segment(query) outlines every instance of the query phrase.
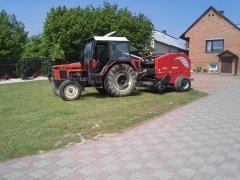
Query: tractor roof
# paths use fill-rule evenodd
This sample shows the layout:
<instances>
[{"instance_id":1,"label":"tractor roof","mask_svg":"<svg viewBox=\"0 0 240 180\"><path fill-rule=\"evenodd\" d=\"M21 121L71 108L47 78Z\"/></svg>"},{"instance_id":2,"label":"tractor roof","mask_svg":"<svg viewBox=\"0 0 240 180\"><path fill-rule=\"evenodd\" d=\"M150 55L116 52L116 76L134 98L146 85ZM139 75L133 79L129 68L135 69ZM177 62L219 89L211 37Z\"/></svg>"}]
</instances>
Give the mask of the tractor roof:
<instances>
[{"instance_id":1,"label":"tractor roof","mask_svg":"<svg viewBox=\"0 0 240 180\"><path fill-rule=\"evenodd\" d=\"M99 41L127 41L129 40L125 37L116 37L102 36L94 36L94 38L93 36L94 40Z\"/></svg>"}]
</instances>

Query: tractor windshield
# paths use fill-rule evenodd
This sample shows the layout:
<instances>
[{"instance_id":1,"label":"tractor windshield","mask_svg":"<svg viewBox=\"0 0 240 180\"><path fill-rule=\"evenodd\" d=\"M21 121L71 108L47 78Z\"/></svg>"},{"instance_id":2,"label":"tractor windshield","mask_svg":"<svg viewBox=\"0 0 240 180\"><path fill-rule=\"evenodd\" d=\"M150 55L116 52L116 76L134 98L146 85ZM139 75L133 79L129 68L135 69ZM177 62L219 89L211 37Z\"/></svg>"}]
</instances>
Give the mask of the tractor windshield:
<instances>
[{"instance_id":1,"label":"tractor windshield","mask_svg":"<svg viewBox=\"0 0 240 180\"><path fill-rule=\"evenodd\" d=\"M110 42L109 47L110 56L110 60L128 60L130 59L130 55L129 51L128 42Z\"/></svg>"},{"instance_id":2,"label":"tractor windshield","mask_svg":"<svg viewBox=\"0 0 240 180\"><path fill-rule=\"evenodd\" d=\"M94 43L90 42L86 44L84 51L84 61L87 61L85 62L92 60L92 54L93 44Z\"/></svg>"}]
</instances>

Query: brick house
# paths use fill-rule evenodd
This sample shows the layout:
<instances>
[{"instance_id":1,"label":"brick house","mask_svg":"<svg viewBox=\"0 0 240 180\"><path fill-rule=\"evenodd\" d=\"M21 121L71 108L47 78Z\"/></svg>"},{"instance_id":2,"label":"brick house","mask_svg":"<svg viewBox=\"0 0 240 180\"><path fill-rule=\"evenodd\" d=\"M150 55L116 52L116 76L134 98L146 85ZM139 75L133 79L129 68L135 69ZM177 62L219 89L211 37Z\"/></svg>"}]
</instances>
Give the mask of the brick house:
<instances>
[{"instance_id":1,"label":"brick house","mask_svg":"<svg viewBox=\"0 0 240 180\"><path fill-rule=\"evenodd\" d=\"M224 15L224 11L217 11L214 7L210 7L179 37L188 42L189 48L189 56L192 61L192 69L196 69L197 67L201 67L202 69L206 69L211 72L214 71L222 73L236 74L240 74L240 26L233 23L228 19Z\"/></svg>"}]
</instances>

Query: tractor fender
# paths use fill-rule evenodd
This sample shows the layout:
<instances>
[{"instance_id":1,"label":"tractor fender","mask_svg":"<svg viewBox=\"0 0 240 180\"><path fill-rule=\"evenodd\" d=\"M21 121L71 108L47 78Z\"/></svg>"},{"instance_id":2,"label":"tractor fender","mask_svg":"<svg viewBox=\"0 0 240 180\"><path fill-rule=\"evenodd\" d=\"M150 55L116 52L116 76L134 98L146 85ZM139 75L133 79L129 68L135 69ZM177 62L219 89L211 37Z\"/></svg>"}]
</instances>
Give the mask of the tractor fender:
<instances>
[{"instance_id":1,"label":"tractor fender","mask_svg":"<svg viewBox=\"0 0 240 180\"><path fill-rule=\"evenodd\" d=\"M85 88L82 82L76 78L74 77L69 77L68 80L77 82L83 91L85 90Z\"/></svg>"}]
</instances>

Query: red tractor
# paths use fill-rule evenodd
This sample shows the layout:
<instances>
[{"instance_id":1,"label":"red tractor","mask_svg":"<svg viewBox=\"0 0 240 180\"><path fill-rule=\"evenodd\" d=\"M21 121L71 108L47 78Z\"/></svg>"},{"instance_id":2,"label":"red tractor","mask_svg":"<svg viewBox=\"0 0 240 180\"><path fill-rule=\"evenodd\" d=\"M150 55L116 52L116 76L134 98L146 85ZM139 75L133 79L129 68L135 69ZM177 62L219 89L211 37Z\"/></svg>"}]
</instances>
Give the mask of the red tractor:
<instances>
[{"instance_id":1,"label":"red tractor","mask_svg":"<svg viewBox=\"0 0 240 180\"><path fill-rule=\"evenodd\" d=\"M87 41L84 51L84 59L80 63L76 63L60 65L56 65L52 67L52 72L49 76L53 88L53 92L65 100L75 100L79 98L85 86L93 86L100 92L107 93L112 96L126 96L132 93L136 86L149 87L159 92L163 92L167 86L174 86L176 90L181 92L189 90L191 86L190 77L190 69L191 63L189 58L183 53L170 53L156 57L152 60L149 60L149 57L143 59L139 57L132 55L129 50L130 44L127 38L123 37L112 37L105 35L107 36L95 36Z\"/></svg>"}]
</instances>

